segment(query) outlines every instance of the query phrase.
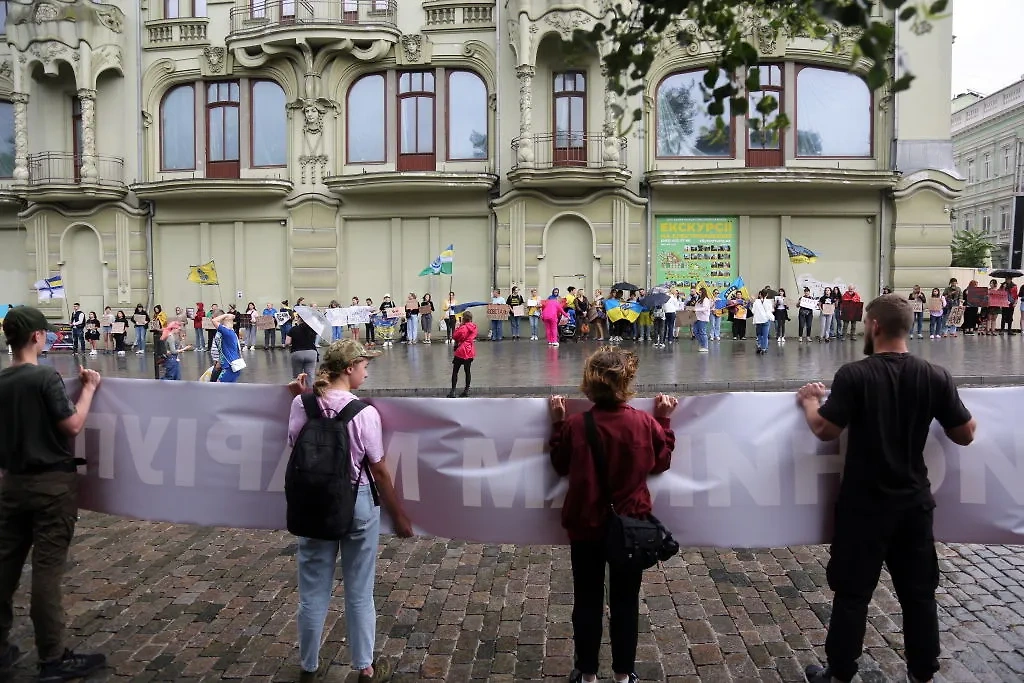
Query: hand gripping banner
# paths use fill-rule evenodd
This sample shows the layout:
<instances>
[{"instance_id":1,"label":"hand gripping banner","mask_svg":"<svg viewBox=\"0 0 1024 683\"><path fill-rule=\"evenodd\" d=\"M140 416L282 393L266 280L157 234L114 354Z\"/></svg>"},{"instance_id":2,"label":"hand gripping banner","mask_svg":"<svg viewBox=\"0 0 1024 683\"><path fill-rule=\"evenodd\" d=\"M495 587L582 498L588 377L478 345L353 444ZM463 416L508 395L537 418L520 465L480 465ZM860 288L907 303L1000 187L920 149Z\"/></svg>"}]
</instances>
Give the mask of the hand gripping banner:
<instances>
[{"instance_id":1,"label":"hand gripping banner","mask_svg":"<svg viewBox=\"0 0 1024 683\"><path fill-rule=\"evenodd\" d=\"M285 520L284 473L288 455L286 428L290 397L282 386L103 379L83 434L76 441L77 456L86 458L81 498L83 508L140 519L228 527L283 529ZM671 470L649 479L657 514L684 546L773 547L828 542L832 505L839 481L846 441L819 443L804 424L792 393L736 393L683 398L672 420L677 439ZM369 400L382 414L387 462L418 533L487 543L566 544L559 510L567 484L552 471L546 449L549 425L546 399L470 399L397 398ZM1024 544L1024 426L1006 418L1006 406L1024 404L1024 388L963 389L962 398L979 423L976 443L964 449L949 442L935 424L925 454L937 502L936 537L947 542ZM651 411L652 399L637 399L635 407ZM569 412L585 410L585 401L573 401Z\"/></svg>"}]
</instances>

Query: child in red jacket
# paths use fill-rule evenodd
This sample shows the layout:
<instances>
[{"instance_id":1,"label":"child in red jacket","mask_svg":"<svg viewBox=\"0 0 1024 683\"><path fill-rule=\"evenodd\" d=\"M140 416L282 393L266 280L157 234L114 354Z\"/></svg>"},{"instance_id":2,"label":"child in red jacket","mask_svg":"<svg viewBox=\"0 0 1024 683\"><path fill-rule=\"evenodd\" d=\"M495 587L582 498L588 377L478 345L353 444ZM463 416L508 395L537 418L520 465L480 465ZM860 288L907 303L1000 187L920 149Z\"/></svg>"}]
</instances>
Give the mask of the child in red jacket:
<instances>
[{"instance_id":1,"label":"child in red jacket","mask_svg":"<svg viewBox=\"0 0 1024 683\"><path fill-rule=\"evenodd\" d=\"M562 510L562 526L568 531L574 590L573 625L575 645L575 667L569 678L570 683L592 683L597 680L602 629L606 559L605 550L606 527L610 503L620 515L643 517L652 513L652 503L646 477L668 470L675 441L669 418L679 402L675 397L657 395L653 416L630 407L626 402L633 396L632 385L637 369L637 357L633 353L609 346L597 350L585 363L581 390L594 404L592 412L605 453L611 501L603 499L595 461L588 444L584 414L577 414L566 419L565 398L554 395L550 401L552 432L549 445L552 464L558 475L568 476L568 489ZM643 572L613 568L610 573L609 598L612 667L617 683L633 683L639 680L634 672L638 634L639 594Z\"/></svg>"},{"instance_id":2,"label":"child in red jacket","mask_svg":"<svg viewBox=\"0 0 1024 683\"><path fill-rule=\"evenodd\" d=\"M472 314L467 311L462 314L462 322L452 333L453 340L456 347L454 354L451 387L448 397L454 399L457 384L460 366L465 368L466 383L465 388L460 397L467 397L470 391L471 377L471 367L475 354L475 343L477 335L477 327L472 321Z\"/></svg>"}]
</instances>

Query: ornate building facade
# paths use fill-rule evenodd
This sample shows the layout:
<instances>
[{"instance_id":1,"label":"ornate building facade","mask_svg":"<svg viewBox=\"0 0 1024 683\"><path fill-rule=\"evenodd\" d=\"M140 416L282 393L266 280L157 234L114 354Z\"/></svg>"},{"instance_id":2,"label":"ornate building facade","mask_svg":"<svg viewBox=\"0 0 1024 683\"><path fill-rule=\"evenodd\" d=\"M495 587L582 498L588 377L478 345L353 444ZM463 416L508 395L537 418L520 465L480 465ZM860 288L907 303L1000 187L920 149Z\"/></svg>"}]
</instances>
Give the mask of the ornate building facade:
<instances>
[{"instance_id":1,"label":"ornate building facade","mask_svg":"<svg viewBox=\"0 0 1024 683\"><path fill-rule=\"evenodd\" d=\"M70 296L88 310L149 302L167 306L305 297L317 302L432 289L442 297L449 283L416 275L450 243L455 247L454 287L462 300L483 298L492 286L605 288L622 279L642 285L667 277L724 283L741 274L749 283L793 286L793 277L854 283L865 289L944 279L949 262L948 206L963 184L952 169L949 123L950 21L942 20L921 36L899 26L899 49L919 71L909 93L871 92L848 62L856 36L837 26L834 44L805 37L773 36L754 20L746 23L762 56L761 90L747 94L752 103L772 95L793 124L781 135L766 135L733 116L721 132L704 112L703 80L711 49L695 26L688 46L666 41L640 92L620 99L606 87L599 45L584 55L565 48L573 30L599 22L607 3L597 0L122 0L8 0L0 80L0 285L11 303L33 302L32 282L60 272ZM188 283L189 266L215 260L222 289ZM792 270L784 247L787 238L818 253L817 262Z\"/></svg>"}]
</instances>

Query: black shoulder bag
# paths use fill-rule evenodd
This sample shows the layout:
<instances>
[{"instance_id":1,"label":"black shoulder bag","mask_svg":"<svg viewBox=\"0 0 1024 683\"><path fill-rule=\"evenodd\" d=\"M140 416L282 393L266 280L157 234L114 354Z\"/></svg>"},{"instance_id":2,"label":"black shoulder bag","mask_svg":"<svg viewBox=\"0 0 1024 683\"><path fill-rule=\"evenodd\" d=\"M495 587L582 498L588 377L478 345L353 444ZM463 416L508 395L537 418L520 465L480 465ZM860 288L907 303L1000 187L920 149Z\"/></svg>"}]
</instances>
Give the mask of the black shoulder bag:
<instances>
[{"instance_id":1,"label":"black shoulder bag","mask_svg":"<svg viewBox=\"0 0 1024 683\"><path fill-rule=\"evenodd\" d=\"M608 502L610 508L606 529L606 557L611 566L623 569L640 571L652 567L660 561L666 561L679 552L679 545L660 521L651 514L642 519L619 514L615 509L608 482L608 470L602 443L597 433L596 422L591 410L584 414L587 437L602 495Z\"/></svg>"}]
</instances>

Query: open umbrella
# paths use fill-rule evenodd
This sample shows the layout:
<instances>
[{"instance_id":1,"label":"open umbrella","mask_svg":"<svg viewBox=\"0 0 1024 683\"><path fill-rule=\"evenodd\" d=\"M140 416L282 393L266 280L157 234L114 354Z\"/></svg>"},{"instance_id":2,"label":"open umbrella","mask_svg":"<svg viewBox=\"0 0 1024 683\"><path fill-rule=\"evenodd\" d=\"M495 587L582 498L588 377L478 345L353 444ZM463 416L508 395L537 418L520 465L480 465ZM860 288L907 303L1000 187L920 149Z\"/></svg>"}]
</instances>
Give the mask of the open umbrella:
<instances>
[{"instance_id":1,"label":"open umbrella","mask_svg":"<svg viewBox=\"0 0 1024 683\"><path fill-rule=\"evenodd\" d=\"M988 272L988 274L991 278L1002 279L1010 279L1024 277L1024 271L1017 269L999 269Z\"/></svg>"},{"instance_id":2,"label":"open umbrella","mask_svg":"<svg viewBox=\"0 0 1024 683\"><path fill-rule=\"evenodd\" d=\"M301 319L320 336L323 337L326 330L329 330L331 326L327 318L321 311L305 306L298 306L294 309Z\"/></svg>"},{"instance_id":3,"label":"open umbrella","mask_svg":"<svg viewBox=\"0 0 1024 683\"><path fill-rule=\"evenodd\" d=\"M620 282L612 285L611 289L615 290L628 291L635 291L641 288L639 286L626 282Z\"/></svg>"},{"instance_id":4,"label":"open umbrella","mask_svg":"<svg viewBox=\"0 0 1024 683\"><path fill-rule=\"evenodd\" d=\"M648 294L637 301L644 309L652 310L657 307L665 304L670 298L667 293L659 292L653 292L655 293Z\"/></svg>"}]
</instances>

